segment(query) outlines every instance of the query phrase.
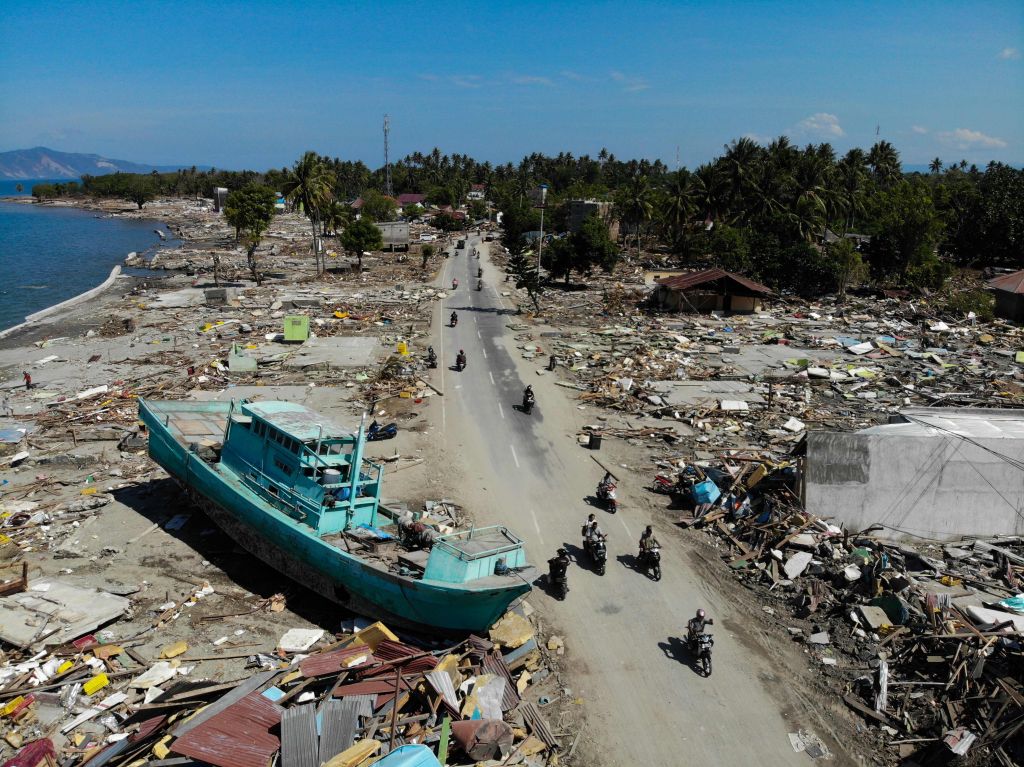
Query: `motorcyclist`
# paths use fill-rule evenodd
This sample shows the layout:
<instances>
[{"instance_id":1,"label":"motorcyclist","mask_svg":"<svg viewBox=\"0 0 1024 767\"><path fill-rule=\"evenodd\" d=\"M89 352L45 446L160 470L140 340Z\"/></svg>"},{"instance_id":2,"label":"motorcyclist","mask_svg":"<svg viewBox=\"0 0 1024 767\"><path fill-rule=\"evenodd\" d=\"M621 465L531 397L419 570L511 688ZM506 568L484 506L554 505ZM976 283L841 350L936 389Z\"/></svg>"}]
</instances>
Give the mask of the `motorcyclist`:
<instances>
[{"instance_id":1,"label":"motorcyclist","mask_svg":"<svg viewBox=\"0 0 1024 767\"><path fill-rule=\"evenodd\" d=\"M437 361L437 356L432 346L428 347L427 358L428 365L431 367L436 367Z\"/></svg>"},{"instance_id":2,"label":"motorcyclist","mask_svg":"<svg viewBox=\"0 0 1024 767\"><path fill-rule=\"evenodd\" d=\"M456 360L456 365L461 371L466 365L466 356L464 351L460 349L457 355Z\"/></svg>"},{"instance_id":3,"label":"motorcyclist","mask_svg":"<svg viewBox=\"0 0 1024 767\"><path fill-rule=\"evenodd\" d=\"M603 539L606 537L601 529L594 513L591 513L581 528L581 533L585 548L589 551L590 546L596 539Z\"/></svg>"},{"instance_id":4,"label":"motorcyclist","mask_svg":"<svg viewBox=\"0 0 1024 767\"><path fill-rule=\"evenodd\" d=\"M713 619L706 617L705 609L698 609L694 618L690 619L687 625L688 641L692 644L699 635L703 634L707 625L713 625Z\"/></svg>"},{"instance_id":5,"label":"motorcyclist","mask_svg":"<svg viewBox=\"0 0 1024 767\"><path fill-rule=\"evenodd\" d=\"M641 560L645 559L649 552L656 548L660 548L660 544L654 535L652 526L648 524L639 541L639 551Z\"/></svg>"},{"instance_id":6,"label":"motorcyclist","mask_svg":"<svg viewBox=\"0 0 1024 767\"><path fill-rule=\"evenodd\" d=\"M450 323L451 327L456 325L458 320L457 314L454 310L450 316Z\"/></svg>"},{"instance_id":7,"label":"motorcyclist","mask_svg":"<svg viewBox=\"0 0 1024 767\"><path fill-rule=\"evenodd\" d=\"M458 287L459 282L457 278L454 278L452 282L452 290L456 290Z\"/></svg>"},{"instance_id":8,"label":"motorcyclist","mask_svg":"<svg viewBox=\"0 0 1024 767\"><path fill-rule=\"evenodd\" d=\"M523 395L523 407L527 408L531 406L535 403L535 395L532 388L532 385L528 385L524 390Z\"/></svg>"},{"instance_id":9,"label":"motorcyclist","mask_svg":"<svg viewBox=\"0 0 1024 767\"><path fill-rule=\"evenodd\" d=\"M477 291L482 291L483 283L481 282L483 281L478 279L477 287Z\"/></svg>"},{"instance_id":10,"label":"motorcyclist","mask_svg":"<svg viewBox=\"0 0 1024 767\"><path fill-rule=\"evenodd\" d=\"M568 552L565 548L559 548L556 556L548 560L549 568L549 577L551 581L556 583L566 579L567 570L570 563Z\"/></svg>"}]
</instances>

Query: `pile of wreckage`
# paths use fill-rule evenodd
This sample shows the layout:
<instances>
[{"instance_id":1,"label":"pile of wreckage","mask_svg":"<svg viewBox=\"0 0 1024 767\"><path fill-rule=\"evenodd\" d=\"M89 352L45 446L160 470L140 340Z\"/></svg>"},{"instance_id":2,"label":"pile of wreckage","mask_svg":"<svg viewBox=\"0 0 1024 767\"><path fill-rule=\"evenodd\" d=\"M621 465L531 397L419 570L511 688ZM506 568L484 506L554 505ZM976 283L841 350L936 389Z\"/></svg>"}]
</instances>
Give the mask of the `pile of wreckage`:
<instances>
[{"instance_id":1,"label":"pile of wreckage","mask_svg":"<svg viewBox=\"0 0 1024 767\"><path fill-rule=\"evenodd\" d=\"M285 767L359 767L372 764L401 766L450 764L539 765L557 762L566 734L551 731L545 709L563 697L523 605L493 626L488 638L472 635L455 645L415 644L396 635L381 623L350 623L348 632L328 637L322 629L290 629L278 641L275 652L228 657L246 658L244 678L225 681L192 678L188 644L182 640L162 648L159 659L143 659L130 642L103 643L92 633L66 640L67 631L57 633L59 645L38 640L0 655L0 755L10 754L3 767L138 765L244 767L277 763ZM44 601L47 592L30 588L21 594L25 600ZM553 636L547 646L561 651L561 641Z\"/></svg>"},{"instance_id":2,"label":"pile of wreckage","mask_svg":"<svg viewBox=\"0 0 1024 767\"><path fill-rule=\"evenodd\" d=\"M866 531L853 533L805 511L793 491L795 475L792 461L736 452L721 461L687 465L677 472L662 474L655 488L673 496L677 506L693 510L680 516L679 525L707 530L725 551L722 556L737 577L767 602L763 609L801 642L842 696L844 702L878 730L879 744L892 759L922 764L944 764L951 756L970 754L972 762L1010 765L1024 762L1024 537L909 545L883 540Z\"/></svg>"}]
</instances>

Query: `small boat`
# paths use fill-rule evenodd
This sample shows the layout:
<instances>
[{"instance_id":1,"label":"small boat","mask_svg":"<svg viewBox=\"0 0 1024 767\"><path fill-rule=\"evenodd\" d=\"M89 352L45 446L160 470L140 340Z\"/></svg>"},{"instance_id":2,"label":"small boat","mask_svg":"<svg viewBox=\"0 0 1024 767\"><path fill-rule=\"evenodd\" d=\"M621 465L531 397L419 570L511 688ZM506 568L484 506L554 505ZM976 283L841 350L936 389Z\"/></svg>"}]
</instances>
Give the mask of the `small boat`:
<instances>
[{"instance_id":1,"label":"small boat","mask_svg":"<svg viewBox=\"0 0 1024 767\"><path fill-rule=\"evenodd\" d=\"M527 563L523 541L502 525L445 534L409 513L380 503L384 467L365 459L364 419L356 431L340 427L302 405L283 401L206 402L139 400L140 417L149 431L149 455L183 487L192 500L239 545L284 575L350 610L404 627L449 633L482 632L499 619L516 600L530 591L537 569Z\"/></svg>"}]
</instances>

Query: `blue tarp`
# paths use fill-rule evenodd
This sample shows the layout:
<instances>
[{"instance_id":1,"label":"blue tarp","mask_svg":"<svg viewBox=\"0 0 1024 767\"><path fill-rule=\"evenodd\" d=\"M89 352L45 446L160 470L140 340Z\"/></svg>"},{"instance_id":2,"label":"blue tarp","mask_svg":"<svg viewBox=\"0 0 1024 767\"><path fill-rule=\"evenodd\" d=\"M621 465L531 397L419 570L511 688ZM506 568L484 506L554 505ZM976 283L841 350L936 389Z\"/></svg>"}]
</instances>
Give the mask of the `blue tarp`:
<instances>
[{"instance_id":1,"label":"blue tarp","mask_svg":"<svg viewBox=\"0 0 1024 767\"><path fill-rule=\"evenodd\" d=\"M441 767L440 763L435 756L430 748L424 745L416 744L408 744L395 749L382 759L375 763L376 767Z\"/></svg>"},{"instance_id":2,"label":"blue tarp","mask_svg":"<svg viewBox=\"0 0 1024 767\"><path fill-rule=\"evenodd\" d=\"M700 504L713 503L721 496L721 492L718 486L710 479L693 485L692 494L695 503Z\"/></svg>"}]
</instances>

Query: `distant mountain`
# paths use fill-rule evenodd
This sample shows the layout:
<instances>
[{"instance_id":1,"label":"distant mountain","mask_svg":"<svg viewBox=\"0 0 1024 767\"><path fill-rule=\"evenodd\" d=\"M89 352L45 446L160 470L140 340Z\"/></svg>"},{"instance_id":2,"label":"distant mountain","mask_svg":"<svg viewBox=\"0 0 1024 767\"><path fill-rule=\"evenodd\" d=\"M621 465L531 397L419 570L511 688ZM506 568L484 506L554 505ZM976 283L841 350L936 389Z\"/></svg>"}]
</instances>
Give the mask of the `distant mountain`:
<instances>
[{"instance_id":1,"label":"distant mountain","mask_svg":"<svg viewBox=\"0 0 1024 767\"><path fill-rule=\"evenodd\" d=\"M85 174L92 175L105 175L118 172L135 173L149 173L155 170L162 172L172 172L186 166L157 166L107 158L94 154L66 153L43 147L36 147L31 149L17 150L0 153L0 179L71 179L78 178ZM199 169L208 169L210 166L195 166Z\"/></svg>"}]
</instances>

